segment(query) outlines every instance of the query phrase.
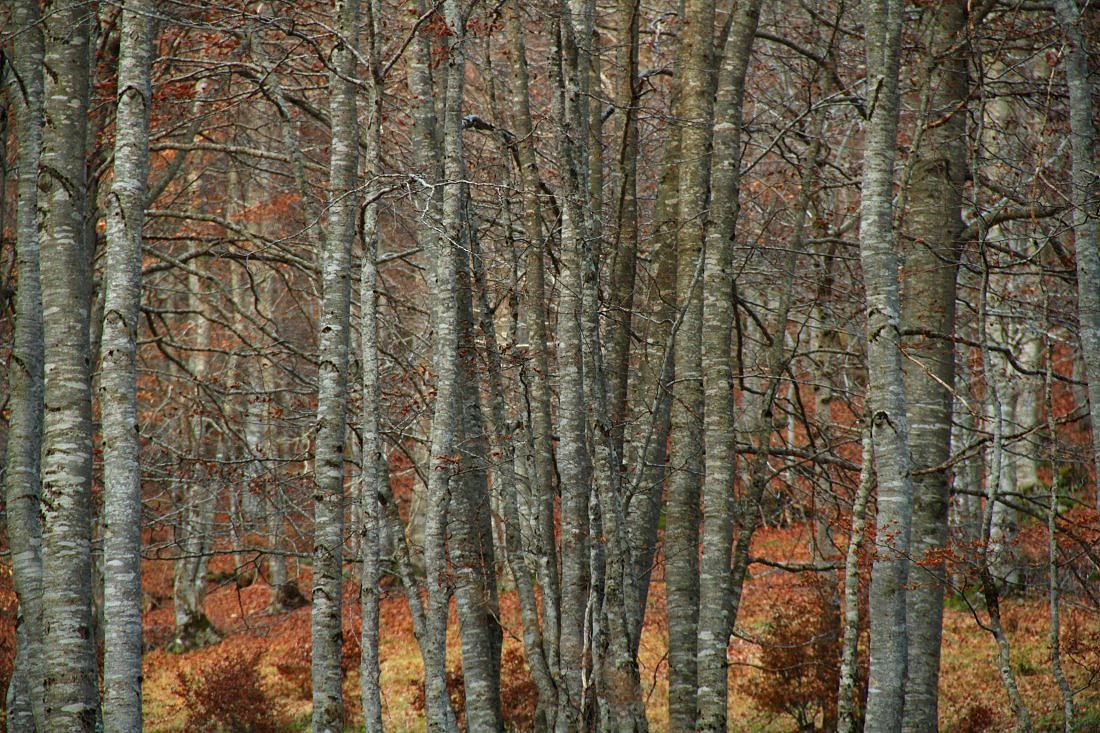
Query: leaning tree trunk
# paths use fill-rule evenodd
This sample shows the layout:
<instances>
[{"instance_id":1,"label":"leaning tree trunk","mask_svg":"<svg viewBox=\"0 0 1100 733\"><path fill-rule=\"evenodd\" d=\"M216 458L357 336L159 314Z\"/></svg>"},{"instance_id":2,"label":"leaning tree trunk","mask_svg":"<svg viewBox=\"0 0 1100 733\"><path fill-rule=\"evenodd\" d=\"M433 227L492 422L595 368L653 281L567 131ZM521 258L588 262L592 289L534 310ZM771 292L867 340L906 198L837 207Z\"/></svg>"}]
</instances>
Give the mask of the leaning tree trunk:
<instances>
[{"instance_id":1,"label":"leaning tree trunk","mask_svg":"<svg viewBox=\"0 0 1100 733\"><path fill-rule=\"evenodd\" d=\"M88 285L91 275L84 225L87 190L85 172L89 46L93 13L85 2L56 2L44 22L45 34L45 120L39 192L43 209L41 263L44 348L44 400L47 407L43 428L42 474L44 655L46 664L45 711L47 730L92 731L100 708L92 616L91 509L92 452Z\"/></svg>"},{"instance_id":2,"label":"leaning tree trunk","mask_svg":"<svg viewBox=\"0 0 1100 733\"><path fill-rule=\"evenodd\" d=\"M149 163L149 121L152 98L151 77L154 37L152 3L147 0L127 0L122 14L113 180L107 203L107 243L100 403L103 427L104 495L104 723L106 731L133 731L142 729L142 677L141 520L142 501L136 395L136 343L141 294L142 233Z\"/></svg>"},{"instance_id":3,"label":"leaning tree trunk","mask_svg":"<svg viewBox=\"0 0 1100 733\"><path fill-rule=\"evenodd\" d=\"M907 651L906 616L906 591L912 488L909 460L905 389L901 369L898 273L892 202L899 107L898 82L901 11L900 0L872 0L866 5L867 33L867 103L872 112L865 133L861 197L860 251L866 297L868 378L867 415L871 423L878 483L878 509L876 517L877 552L873 563L870 599L870 677L865 729L870 733L898 731L901 726Z\"/></svg>"},{"instance_id":4,"label":"leaning tree trunk","mask_svg":"<svg viewBox=\"0 0 1100 733\"><path fill-rule=\"evenodd\" d=\"M9 546L14 583L19 602L20 622L18 626L21 645L27 652L16 657L7 709L8 730L45 731L42 626L42 530L40 516L40 469L43 410L43 335L37 206L39 163L42 143L43 67L43 44L38 0L21 0L12 4L9 22L16 31L11 50L12 81L8 92L14 112L18 147L18 201L16 211L16 263L19 275L15 300L15 325L9 368L8 396L9 412L5 470L5 493Z\"/></svg>"},{"instance_id":5,"label":"leaning tree trunk","mask_svg":"<svg viewBox=\"0 0 1100 733\"><path fill-rule=\"evenodd\" d=\"M909 231L902 244L904 272L901 300L903 328L914 335L906 340L909 357L905 370L906 403L910 452L914 468L923 470L913 481L911 554L914 560L907 600L908 676L905 685L904 730L914 732L936 729L938 718L938 688L944 590L946 567L934 554L946 548L949 480L946 470L935 470L950 457L955 354L950 335L954 332L956 275L960 249L962 190L966 177L966 127L965 104L967 85L964 34L966 30L967 0L945 0L929 9L930 24L926 46L928 57L926 120L909 185Z\"/></svg>"},{"instance_id":6,"label":"leaning tree trunk","mask_svg":"<svg viewBox=\"0 0 1100 733\"><path fill-rule=\"evenodd\" d=\"M1071 45L1066 62L1066 74L1070 100L1073 223L1078 280L1078 307L1082 357L1087 377L1095 464L1100 468L1100 179L1096 172L1096 145L1093 113L1092 84L1089 79L1089 50L1082 27L1084 16L1075 0L1055 0L1055 10ZM1097 508L1100 509L1100 491L1096 491Z\"/></svg>"},{"instance_id":7,"label":"leaning tree trunk","mask_svg":"<svg viewBox=\"0 0 1100 733\"><path fill-rule=\"evenodd\" d=\"M344 523L344 455L347 411L351 260L351 247L355 234L356 200L359 136L355 75L357 64L359 0L336 0L335 7L338 37L335 41L333 70L330 76L330 115L332 122L330 150L330 199L328 203L328 225L321 255L322 302L320 315L318 421L315 454L314 553L311 624L312 632L311 672L313 701L312 726L317 733L343 730L344 710L342 691L342 582Z\"/></svg>"}]
</instances>

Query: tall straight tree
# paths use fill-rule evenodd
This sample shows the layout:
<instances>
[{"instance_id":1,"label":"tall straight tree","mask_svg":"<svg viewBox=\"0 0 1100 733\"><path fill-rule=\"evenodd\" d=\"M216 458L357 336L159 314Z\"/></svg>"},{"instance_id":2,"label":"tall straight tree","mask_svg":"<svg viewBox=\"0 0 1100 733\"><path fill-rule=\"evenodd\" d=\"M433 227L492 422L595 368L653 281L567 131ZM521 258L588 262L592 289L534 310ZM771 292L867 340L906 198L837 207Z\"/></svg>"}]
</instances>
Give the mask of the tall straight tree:
<instances>
[{"instance_id":1,"label":"tall straight tree","mask_svg":"<svg viewBox=\"0 0 1100 733\"><path fill-rule=\"evenodd\" d=\"M710 172L710 146L713 117L713 45L715 9L714 0L687 0L683 6L680 54L680 86L674 113L680 136L677 254L676 301L684 320L675 337L673 367L675 376L671 414L671 473L669 479L664 553L665 557L669 636L669 679L668 702L670 731L694 731L696 718L698 618L699 606L699 559L700 483L703 472L703 390L701 372L702 300L699 274L701 270Z\"/></svg>"},{"instance_id":2,"label":"tall straight tree","mask_svg":"<svg viewBox=\"0 0 1100 733\"><path fill-rule=\"evenodd\" d=\"M907 604L908 666L904 707L904 730L914 733L936 729L938 719L938 687L944 587L946 582L944 562L934 560L936 551L944 549L947 541L948 472L936 469L950 457L955 354L950 334L954 332L956 276L960 249L962 190L966 177L966 110L967 80L965 35L968 3L964 0L943 0L926 8L925 39L924 118L908 188L908 229L899 246L904 259L901 298L902 328L913 335L906 339L905 387L910 452L914 469L921 471L913 480L911 555L918 564L912 566Z\"/></svg>"},{"instance_id":3,"label":"tall straight tree","mask_svg":"<svg viewBox=\"0 0 1100 733\"><path fill-rule=\"evenodd\" d=\"M1069 90L1071 139L1073 224L1078 282L1078 309L1082 359L1087 377L1095 464L1100 467L1100 179L1096 172L1096 146L1092 92L1093 86L1089 79L1089 50L1082 25L1085 16L1075 0L1055 0L1056 14L1071 44L1066 60L1066 77ZM1100 509L1100 490L1095 501Z\"/></svg>"},{"instance_id":4,"label":"tall straight tree","mask_svg":"<svg viewBox=\"0 0 1100 733\"><path fill-rule=\"evenodd\" d=\"M741 133L746 72L759 19L761 0L741 0L732 8L726 24L724 52L719 71L714 118L722 121L715 126L710 186L710 202L704 261L701 358L704 392L704 441L706 453L703 487L703 529L698 628L698 717L696 731L723 731L727 729L728 667L727 648L733 621L730 617L730 569L733 526L732 488L734 484L736 451L731 358L732 327L735 317L733 247L740 202Z\"/></svg>"},{"instance_id":5,"label":"tall straight tree","mask_svg":"<svg viewBox=\"0 0 1100 733\"><path fill-rule=\"evenodd\" d=\"M425 668L425 690L427 722L429 731L457 731L457 724L445 684L447 622L449 599L446 540L455 435L459 426L458 341L457 253L462 239L464 212L461 182L466 177L462 135L462 108L466 68L464 31L466 19L457 0L444 0L443 15L449 34L445 70L445 100L442 124L442 164L443 188L441 234L430 238L430 315L434 336L432 343L432 365L436 380L436 394L431 427L427 495L428 506L424 532L424 559L427 575L427 600L425 632L421 642ZM434 103L430 97L421 101L423 107ZM425 130L424 134L434 137L435 130Z\"/></svg>"},{"instance_id":6,"label":"tall straight tree","mask_svg":"<svg viewBox=\"0 0 1100 733\"><path fill-rule=\"evenodd\" d=\"M99 384L104 446L104 723L106 732L139 730L142 726L141 510L142 506L136 395L136 343L141 294L142 233L149 164L149 124L152 99L151 68L153 53L153 3L148 0L127 0L122 11L113 178L107 201L107 239L101 379Z\"/></svg>"},{"instance_id":7,"label":"tall straight tree","mask_svg":"<svg viewBox=\"0 0 1100 733\"><path fill-rule=\"evenodd\" d=\"M320 315L318 421L315 451L314 554L311 624L312 632L312 727L317 733L343 731L344 709L342 694L342 578L344 530L344 487L349 351L351 251L355 233L359 135L356 74L358 53L359 0L335 0L336 36L329 85L329 109L331 124L328 219L321 258L322 302Z\"/></svg>"},{"instance_id":8,"label":"tall straight tree","mask_svg":"<svg viewBox=\"0 0 1100 733\"><path fill-rule=\"evenodd\" d=\"M901 729L907 650L906 621L906 591L912 488L908 446L905 390L900 356L900 311L896 241L893 222L893 191L899 109L898 79L901 22L901 0L869 0L865 5L868 122L865 129L860 214L860 255L865 289L868 378L866 412L871 423L878 483L875 554L870 591L870 675L865 729L870 733L894 731Z\"/></svg>"},{"instance_id":9,"label":"tall straight tree","mask_svg":"<svg viewBox=\"0 0 1100 733\"><path fill-rule=\"evenodd\" d=\"M360 693L365 729L368 733L383 732L379 648L379 618L380 608L382 508L380 499L386 477L381 430L381 400L378 337L378 207L376 191L368 189L367 202L362 212L363 257L360 287L361 381L362 397L361 420L361 458L362 462L360 496L363 518L361 549L361 628ZM368 179L372 185L381 169L381 142L384 84L380 61L378 0L367 0L365 23L368 35L367 57L368 61L367 124L365 132L365 166Z\"/></svg>"},{"instance_id":10,"label":"tall straight tree","mask_svg":"<svg viewBox=\"0 0 1100 733\"><path fill-rule=\"evenodd\" d=\"M100 708L92 616L91 507L92 448L88 284L92 273L85 224L87 190L85 164L89 83L89 42L95 17L92 5L76 0L59 0L44 14L45 56L44 132L39 187L41 211L41 265L44 345L44 405L42 482L43 504L43 613L46 678L45 709L46 730L93 731Z\"/></svg>"},{"instance_id":11,"label":"tall straight tree","mask_svg":"<svg viewBox=\"0 0 1100 733\"><path fill-rule=\"evenodd\" d=\"M587 614L592 580L589 559L592 528L589 519L592 468L587 448L586 403L582 343L583 298L582 293L582 241L585 229L583 215L588 199L581 188L587 167L583 152L587 142L587 114L581 114L582 84L586 83L586 68L578 62L572 3L562 1L555 9L555 45L550 62L552 109L557 121L557 150L564 186L561 210L561 291L556 332L559 400L558 413L559 449L557 453L561 486L560 595L560 632L558 648L562 685L558 692L557 730L574 731L581 723L584 691L582 681L590 667L587 651Z\"/></svg>"},{"instance_id":12,"label":"tall straight tree","mask_svg":"<svg viewBox=\"0 0 1100 733\"><path fill-rule=\"evenodd\" d=\"M9 730L46 730L43 704L44 682L42 630L42 531L40 517L40 463L43 411L43 336L37 203L39 164L42 142L43 70L43 43L39 0L19 0L11 5L10 23L15 32L9 57L12 69L9 97L14 111L18 149L18 202L16 210L16 262L19 274L15 302L15 325L8 377L9 418L4 490L14 586L19 600L18 653L15 660L7 709Z\"/></svg>"}]
</instances>

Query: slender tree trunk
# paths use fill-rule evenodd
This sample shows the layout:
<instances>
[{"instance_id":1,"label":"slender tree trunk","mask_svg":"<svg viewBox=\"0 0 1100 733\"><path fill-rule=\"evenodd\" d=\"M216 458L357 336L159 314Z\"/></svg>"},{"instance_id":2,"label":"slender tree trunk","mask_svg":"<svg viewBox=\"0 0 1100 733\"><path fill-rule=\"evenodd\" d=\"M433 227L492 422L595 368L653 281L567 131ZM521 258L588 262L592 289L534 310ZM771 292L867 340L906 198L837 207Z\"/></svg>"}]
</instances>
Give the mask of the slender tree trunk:
<instances>
[{"instance_id":1,"label":"slender tree trunk","mask_svg":"<svg viewBox=\"0 0 1100 733\"><path fill-rule=\"evenodd\" d=\"M739 206L742 111L746 72L759 16L761 0L742 0L732 9L718 81L714 136L714 160L711 174L709 228L706 233L702 326L702 361L704 392L704 441L706 448L706 467L703 485L703 529L698 631L698 716L697 731L723 731L727 729L728 667L727 651L730 631L730 569L733 526L733 487L735 482L736 440L733 398L732 325L737 317L734 300L733 245ZM778 331L785 330L785 323L779 323Z\"/></svg>"},{"instance_id":2,"label":"slender tree trunk","mask_svg":"<svg viewBox=\"0 0 1100 733\"><path fill-rule=\"evenodd\" d=\"M839 733L852 733L857 730L856 711L860 701L856 699L857 690L856 681L858 673L859 605L859 560L866 530L867 508L874 484L873 462L873 445L870 429L865 429L862 440L862 462L859 484L853 499L851 528L846 555L844 582L844 626L841 653L837 708Z\"/></svg>"},{"instance_id":3,"label":"slender tree trunk","mask_svg":"<svg viewBox=\"0 0 1100 733\"><path fill-rule=\"evenodd\" d=\"M330 200L328 204L328 224L321 259L322 301L320 317L318 423L315 452L314 553L311 625L312 629L312 656L313 730L319 733L344 729L341 659L342 653L342 586L343 574L345 445L347 414L351 248L355 233L359 135L356 78L359 22L359 0L335 0L338 37L335 41L333 71L330 77L330 116L333 124L330 148Z\"/></svg>"},{"instance_id":4,"label":"slender tree trunk","mask_svg":"<svg viewBox=\"0 0 1100 733\"><path fill-rule=\"evenodd\" d=\"M204 605L207 586L207 569L215 504L216 500L208 467L207 431L201 413L196 410L185 421L186 436L180 439L189 443L194 463L187 475L180 478L177 504L179 519L175 528L177 557L173 569L173 595L175 626L175 636L172 647L175 651L186 651L216 642L219 636L206 615ZM209 363L207 350L211 344L210 325L202 295L202 279L198 270L192 269L187 276L186 306L193 319L192 324L196 335L188 366L193 384L193 403L196 407L206 398L205 383Z\"/></svg>"},{"instance_id":5,"label":"slender tree trunk","mask_svg":"<svg viewBox=\"0 0 1100 733\"><path fill-rule=\"evenodd\" d=\"M14 110L18 151L18 195L16 213L16 262L19 274L15 299L15 325L8 375L9 414L5 466L5 496L9 544L14 583L19 602L19 635L24 652L15 658L12 682L13 695L7 702L8 730L45 731L42 607L42 531L40 515L40 473L43 409L43 333L37 209L39 162L42 147L43 81L43 41L38 0L20 0L12 4L9 22L18 32L13 41L10 61L13 72L8 92Z\"/></svg>"},{"instance_id":6,"label":"slender tree trunk","mask_svg":"<svg viewBox=\"0 0 1100 733\"><path fill-rule=\"evenodd\" d=\"M454 438L460 423L457 365L457 322L458 318L456 248L460 246L463 221L463 209L459 183L465 176L461 124L465 68L464 39L465 20L455 0L445 0L444 17L450 32L446 61L445 102L443 113L443 180L450 183L443 195L441 236L435 237L430 270L430 307L433 332L432 359L436 382L436 395L430 437L430 460L427 492L428 506L424 535L427 594L425 637L422 646L425 668L425 689L427 722L429 731L455 731L457 726L445 682L447 621L450 583L448 577L446 542L449 496L453 482Z\"/></svg>"},{"instance_id":7,"label":"slender tree trunk","mask_svg":"<svg viewBox=\"0 0 1100 733\"><path fill-rule=\"evenodd\" d=\"M556 725L559 732L578 730L582 723L584 682L591 668L586 656L586 614L592 581L589 564L590 541L589 504L591 489L591 468L587 450L586 405L582 342L583 299L582 294L583 242L584 230L582 193L578 188L586 167L578 149L587 138L579 110L580 83L575 44L570 48L573 21L567 3L562 2L556 12L556 46L551 64L555 116L562 126L558 133L558 155L565 187L561 212L561 296L559 302L557 338L559 393L558 426L559 442L558 461L561 483L561 579L559 656L563 684L559 689ZM569 118L578 126L570 127Z\"/></svg>"},{"instance_id":8,"label":"slender tree trunk","mask_svg":"<svg viewBox=\"0 0 1100 733\"><path fill-rule=\"evenodd\" d=\"M898 276L892 200L899 106L898 81L901 10L900 0L872 0L866 4L867 64L867 104L871 116L865 130L860 235L860 249L866 298L868 371L868 413L871 424L878 481L877 550L872 569L870 604L871 641L869 694L865 729L870 733L900 730L907 665L906 596L912 489L909 461L905 390L901 369Z\"/></svg>"},{"instance_id":9,"label":"slender tree trunk","mask_svg":"<svg viewBox=\"0 0 1100 733\"><path fill-rule=\"evenodd\" d=\"M619 35L616 41L618 50L614 97L623 119L615 163L616 184L614 240L613 244L609 304L611 310L606 362L607 366L609 398L617 455L624 455L625 422L627 418L627 397L637 260L638 240L637 160L639 151L638 108L639 101L637 88L640 0L617 0L615 11Z\"/></svg>"},{"instance_id":10,"label":"slender tree trunk","mask_svg":"<svg viewBox=\"0 0 1100 733\"><path fill-rule=\"evenodd\" d=\"M104 638L104 723L106 731L133 731L142 729L141 511L142 507L139 432L136 398L136 343L141 294L142 233L149 164L149 123L152 98L151 71L154 49L152 3L145 0L127 0L122 12L113 179L107 207L107 253L100 400L104 438Z\"/></svg>"},{"instance_id":11,"label":"slender tree trunk","mask_svg":"<svg viewBox=\"0 0 1100 733\"><path fill-rule=\"evenodd\" d=\"M470 270L463 252L468 252L476 232L469 231L464 244L455 254L459 258L457 288L459 361L457 374L460 412L457 452L457 471L452 481L451 497L453 510L449 514L449 543L452 571L455 577L455 597L460 626L465 697L466 724L470 730L503 731L500 695L500 657L502 634L497 596L487 460L489 449L486 441L480 393Z\"/></svg>"},{"instance_id":12,"label":"slender tree trunk","mask_svg":"<svg viewBox=\"0 0 1100 733\"><path fill-rule=\"evenodd\" d=\"M41 250L41 263L45 375L42 478L43 512L43 621L46 668L45 709L47 730L92 731L98 718L99 698L92 615L91 520L92 456L88 284L90 280L90 261L84 226L87 187L85 174L89 43L94 14L88 4L57 1L44 21L45 35L45 120L39 194L44 213Z\"/></svg>"},{"instance_id":13,"label":"slender tree trunk","mask_svg":"<svg viewBox=\"0 0 1100 733\"><path fill-rule=\"evenodd\" d=\"M701 369L701 349L703 298L694 276L703 255L710 172L710 146L713 117L713 47L715 4L712 0L686 0L681 18L680 85L675 124L680 125L679 228L677 239L677 304L684 313L684 322L675 339L673 400L671 410L671 457L664 549L669 638L669 678L668 705L670 731L694 731L697 712L697 652L698 646L700 493L703 473L703 389Z\"/></svg>"},{"instance_id":14,"label":"slender tree trunk","mask_svg":"<svg viewBox=\"0 0 1100 733\"><path fill-rule=\"evenodd\" d=\"M902 326L922 334L904 341L909 357L904 366L910 453L914 468L927 469L945 463L950 455L955 355L949 335L954 332L956 272L960 249L962 190L966 177L966 129L965 104L967 81L964 38L967 16L966 0L946 0L928 9L930 25L926 45L928 61L926 120L908 189L909 231L901 244L903 260ZM908 665L904 709L904 730L914 733L935 729L938 723L938 693L945 565L930 556L946 547L949 479L946 471L926 471L913 479L913 508L911 552L914 561L907 598Z\"/></svg>"},{"instance_id":15,"label":"slender tree trunk","mask_svg":"<svg viewBox=\"0 0 1100 733\"><path fill-rule=\"evenodd\" d=\"M525 370L527 390L530 402L530 428L533 451L531 478L535 509L534 536L528 539L522 538L517 496L505 496L505 505L517 504L506 518L509 562L519 591L524 617L525 651L539 691L537 717L552 729L558 706L558 690L562 682L557 663L559 657L560 601L554 510L556 472L552 440L549 346L549 336L546 322L543 223L539 192L540 181L533 138L526 53L521 20L522 5L517 3L508 16L509 49L513 57L511 94L516 140L516 154L521 186L523 228L527 243L524 301L530 360ZM524 567L514 564L521 547L523 553L532 552L537 581L541 592L536 606L533 587ZM503 405L497 405L496 399L503 399L503 392L494 388L495 431L499 439L506 435Z\"/></svg>"},{"instance_id":16,"label":"slender tree trunk","mask_svg":"<svg viewBox=\"0 0 1100 733\"><path fill-rule=\"evenodd\" d=\"M1085 17L1076 0L1055 0L1054 5L1059 20L1070 42L1070 48L1065 62L1070 101L1073 224L1078 280L1078 310L1082 357L1087 377L1095 463L1100 468L1100 180L1096 173L1096 147L1092 93L1093 86L1089 79L1089 50L1082 26ZM1097 508L1100 509L1100 491L1096 491Z\"/></svg>"},{"instance_id":17,"label":"slender tree trunk","mask_svg":"<svg viewBox=\"0 0 1100 733\"><path fill-rule=\"evenodd\" d=\"M379 246L378 204L375 200L374 182L381 169L381 141L384 87L381 75L378 7L377 0L367 0L365 8L368 38L368 80L365 166L368 179L367 203L361 217L363 252L360 289L361 377L362 383L360 500L362 508L361 573L360 580L361 626L360 693L366 733L383 733L380 658L379 658L381 558L383 521L381 501L383 481L387 481L381 430L382 410L380 380L378 316L379 292L377 260Z\"/></svg>"}]
</instances>

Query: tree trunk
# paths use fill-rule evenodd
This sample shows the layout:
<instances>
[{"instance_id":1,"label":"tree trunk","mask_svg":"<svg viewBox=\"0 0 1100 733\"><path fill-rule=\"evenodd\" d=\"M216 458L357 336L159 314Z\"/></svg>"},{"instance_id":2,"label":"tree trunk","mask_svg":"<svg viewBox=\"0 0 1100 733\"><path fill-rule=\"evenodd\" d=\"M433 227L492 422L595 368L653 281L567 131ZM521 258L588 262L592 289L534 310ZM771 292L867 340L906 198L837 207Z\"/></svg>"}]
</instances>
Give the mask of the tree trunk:
<instances>
[{"instance_id":1,"label":"tree trunk","mask_svg":"<svg viewBox=\"0 0 1100 733\"><path fill-rule=\"evenodd\" d=\"M679 217L676 288L677 304L685 319L674 341L674 381L671 414L671 457L664 550L669 637L669 676L668 705L670 731L694 731L697 712L697 655L698 645L700 492L703 473L703 389L701 369L701 349L703 298L696 275L702 264L710 168L710 146L713 117L713 46L715 3L711 0L686 0L681 18L680 77L678 104L674 111L676 124L680 126Z\"/></svg>"},{"instance_id":2,"label":"tree trunk","mask_svg":"<svg viewBox=\"0 0 1100 733\"><path fill-rule=\"evenodd\" d=\"M14 583L19 602L19 632L25 652L15 658L11 690L19 692L9 699L7 709L9 730L45 731L42 607L42 536L40 496L43 405L43 333L37 205L39 165L42 144L43 82L43 41L38 0L20 0L12 4L9 22L15 30L10 61L13 72L8 94L14 111L18 149L18 192L15 227L18 280L15 301L15 324L8 376L8 433L4 474L7 528Z\"/></svg>"},{"instance_id":3,"label":"tree trunk","mask_svg":"<svg viewBox=\"0 0 1100 733\"><path fill-rule=\"evenodd\" d=\"M732 623L729 618L731 549L733 528L733 489L735 481L736 439L733 398L732 325L737 317L734 298L733 246L739 207L742 111L746 72L759 16L761 0L742 0L732 9L726 33L714 117L714 159L710 182L709 228L706 233L702 325L702 370L704 390L704 441L706 448L706 466L703 487L703 529L698 631L698 716L697 731L723 731L727 729L728 667L728 644ZM779 323L778 330L785 331L785 323Z\"/></svg>"},{"instance_id":4,"label":"tree trunk","mask_svg":"<svg viewBox=\"0 0 1100 733\"><path fill-rule=\"evenodd\" d=\"M103 428L105 533L104 538L104 723L106 731L132 731L142 729L142 661L141 522L142 501L136 395L136 343L141 294L142 233L149 164L149 123L152 98L151 68L154 52L153 4L145 0L127 0L122 15L113 179L107 206L107 251L100 400Z\"/></svg>"},{"instance_id":5,"label":"tree trunk","mask_svg":"<svg viewBox=\"0 0 1100 733\"><path fill-rule=\"evenodd\" d=\"M50 70L45 79L45 120L39 192L44 214L41 249L41 265L44 345L44 400L47 407L43 426L42 503L43 528L43 621L46 667L45 710L47 730L92 731L98 716L99 700L91 601L91 497L92 455L88 285L92 278L84 225L87 192L85 166L88 84L89 41L94 14L83 2L56 2L45 20L45 68Z\"/></svg>"},{"instance_id":6,"label":"tree trunk","mask_svg":"<svg viewBox=\"0 0 1100 733\"><path fill-rule=\"evenodd\" d=\"M551 61L554 113L562 128L558 132L558 155L565 187L561 209L561 294L558 313L557 346L559 393L558 427L559 440L558 463L561 483L560 598L560 634L558 647L562 684L558 691L557 730L562 732L580 729L585 689L582 684L591 668L586 656L586 611L589 601L591 582L589 563L590 541L589 504L591 489L591 468L587 450L586 403L581 332L584 306L582 294L582 241L584 234L579 184L586 167L577 149L588 138L578 113L579 71L575 45L571 50L566 39L572 36L573 21L567 3L562 2L557 10L557 46ZM566 121L567 115L579 126L571 128Z\"/></svg>"},{"instance_id":7,"label":"tree trunk","mask_svg":"<svg viewBox=\"0 0 1100 733\"><path fill-rule=\"evenodd\" d=\"M960 251L962 189L967 178L965 101L967 93L966 51L965 38L968 5L965 0L946 0L928 9L927 51L928 59L925 124L908 188L908 231L901 244L903 261L902 326L922 334L902 341L909 355L904 367L910 454L914 469L930 469L946 462L951 453L951 430L955 356L950 334L954 333L956 274ZM938 688L944 588L946 582L944 562L931 556L946 547L949 479L946 471L926 471L913 479L911 555L913 559L907 603L908 663L904 708L904 730L915 733L936 728L938 719Z\"/></svg>"},{"instance_id":8,"label":"tree trunk","mask_svg":"<svg viewBox=\"0 0 1100 733\"><path fill-rule=\"evenodd\" d=\"M558 690L562 682L558 666L560 623L560 599L554 510L556 473L552 437L549 345L546 318L543 222L539 193L540 182L533 137L526 53L521 20L522 4L516 3L508 17L508 35L513 74L510 96L514 113L517 164L521 187L523 229L527 244L525 289L523 294L530 359L524 373L530 407L530 430L533 453L530 471L535 518L532 538L522 538L517 495L505 496L505 505L516 504L507 517L509 563L519 591L524 617L525 651L539 691L537 718L552 728L558 707ZM515 564L519 553L531 555L540 592L537 611L533 587L526 568ZM499 440L506 436L503 405L494 401L495 429ZM496 400L503 399L503 393L495 389Z\"/></svg>"},{"instance_id":9,"label":"tree trunk","mask_svg":"<svg viewBox=\"0 0 1100 733\"><path fill-rule=\"evenodd\" d=\"M1071 43L1066 62L1066 78L1069 89L1071 142L1073 223L1078 283L1078 308L1082 358L1087 376L1095 464L1100 468L1100 178L1096 173L1096 145L1093 112L1092 85L1089 78L1089 50L1082 26L1084 15L1075 0L1054 0L1057 17ZM1100 509L1100 491L1096 491L1097 508Z\"/></svg>"},{"instance_id":10,"label":"tree trunk","mask_svg":"<svg viewBox=\"0 0 1100 733\"><path fill-rule=\"evenodd\" d=\"M457 471L452 480L451 500L453 509L449 514L449 545L460 630L465 697L466 724L470 730L503 731L500 695L500 658L502 635L496 589L495 565L488 477L488 448L481 405L470 268L463 252L469 252L475 232L468 230L464 245L454 253L458 260L457 303L459 358L457 374L460 414L457 448Z\"/></svg>"},{"instance_id":11,"label":"tree trunk","mask_svg":"<svg viewBox=\"0 0 1100 733\"><path fill-rule=\"evenodd\" d=\"M865 130L860 235L860 251L866 297L868 378L867 413L871 424L878 481L878 508L876 518L876 541L879 547L872 567L870 602L871 645L869 694L865 730L871 733L900 730L907 664L906 595L912 489L908 450L905 389L901 369L898 276L892 200L899 106L898 83L901 7L899 0L873 0L866 5L867 51L867 103L871 116Z\"/></svg>"},{"instance_id":12,"label":"tree trunk","mask_svg":"<svg viewBox=\"0 0 1100 733\"><path fill-rule=\"evenodd\" d=\"M345 445L347 414L351 247L355 234L359 133L355 82L358 51L359 0L337 0L335 7L338 37L335 41L329 103L331 126L328 221L321 259L322 301L320 317L318 423L315 451L314 552L311 625L312 631L312 727L316 732L342 731L344 722L341 661L342 653L342 582L343 574Z\"/></svg>"},{"instance_id":13,"label":"tree trunk","mask_svg":"<svg viewBox=\"0 0 1100 733\"><path fill-rule=\"evenodd\" d=\"M381 398L378 331L379 288L377 263L379 244L378 211L374 182L381 169L381 141L384 87L381 75L378 7L377 0L367 0L365 22L368 35L368 80L365 165L368 181L367 204L362 217L363 256L360 289L361 377L362 383L360 500L362 509L361 572L360 580L361 626L360 694L366 733L383 733L379 647L379 629L381 578L381 552L383 521L381 501L383 481L387 481L381 431L382 407Z\"/></svg>"}]
</instances>

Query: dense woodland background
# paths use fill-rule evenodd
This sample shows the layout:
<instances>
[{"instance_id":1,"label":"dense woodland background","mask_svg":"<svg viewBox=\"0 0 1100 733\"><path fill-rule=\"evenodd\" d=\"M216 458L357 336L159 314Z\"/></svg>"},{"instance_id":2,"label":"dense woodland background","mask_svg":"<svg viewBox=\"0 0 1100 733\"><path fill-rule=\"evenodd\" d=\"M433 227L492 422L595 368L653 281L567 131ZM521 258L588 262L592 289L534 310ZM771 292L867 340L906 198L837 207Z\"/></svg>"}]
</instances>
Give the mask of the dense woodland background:
<instances>
[{"instance_id":1,"label":"dense woodland background","mask_svg":"<svg viewBox=\"0 0 1100 733\"><path fill-rule=\"evenodd\" d=\"M1100 495L1100 201L1093 98L1100 61L1100 17L1090 0L601 0L365 0L246 2L10 0L1 11L0 118L0 366L3 370L0 664L8 730L617 730L1095 730L1100 724Z\"/></svg>"}]
</instances>

